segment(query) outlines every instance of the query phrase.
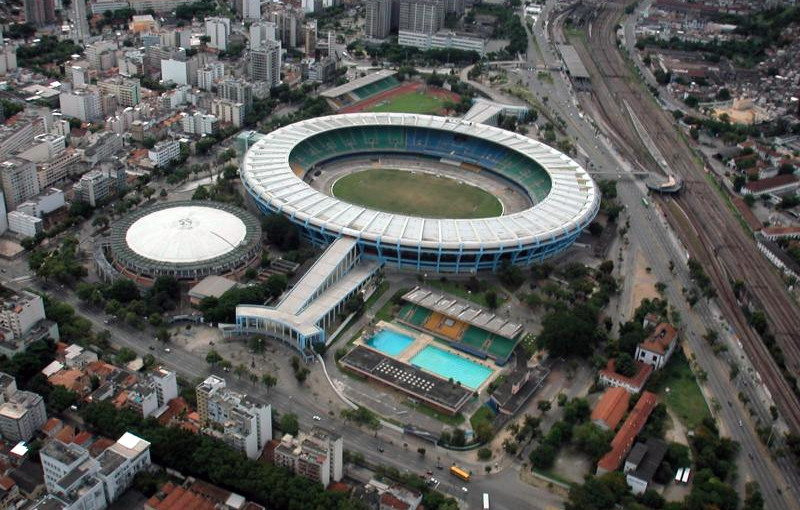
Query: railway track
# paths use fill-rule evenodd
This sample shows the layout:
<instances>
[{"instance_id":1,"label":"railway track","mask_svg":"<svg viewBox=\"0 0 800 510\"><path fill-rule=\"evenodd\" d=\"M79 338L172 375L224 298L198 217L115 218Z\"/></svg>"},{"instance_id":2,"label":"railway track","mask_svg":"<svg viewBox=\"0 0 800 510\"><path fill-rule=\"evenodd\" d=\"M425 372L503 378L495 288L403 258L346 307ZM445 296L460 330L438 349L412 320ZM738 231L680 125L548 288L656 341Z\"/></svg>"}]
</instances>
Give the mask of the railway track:
<instances>
[{"instance_id":1,"label":"railway track","mask_svg":"<svg viewBox=\"0 0 800 510\"><path fill-rule=\"evenodd\" d=\"M671 171L685 180L685 191L674 199L687 216L693 228L688 229L673 217L670 221L695 259L702 264L715 286L721 308L734 327L748 356L758 372L790 429L800 433L800 401L761 338L750 326L733 291L732 281L743 281L751 299L767 316L769 328L782 352L787 372L800 374L800 309L785 291L783 282L778 273L758 251L751 237L746 234L728 209L724 200L706 179L703 165L693 159L693 155L674 127L674 119L663 111L637 81L617 47L616 27L622 16L625 3L615 2L596 3L591 15L585 17L587 40L586 45L576 43L576 49L592 76L593 92L588 107L595 110L617 148L626 158L644 170L651 170L659 167L642 139L648 138L662 155ZM628 104L646 131L646 136L641 136L623 104Z\"/></svg>"}]
</instances>

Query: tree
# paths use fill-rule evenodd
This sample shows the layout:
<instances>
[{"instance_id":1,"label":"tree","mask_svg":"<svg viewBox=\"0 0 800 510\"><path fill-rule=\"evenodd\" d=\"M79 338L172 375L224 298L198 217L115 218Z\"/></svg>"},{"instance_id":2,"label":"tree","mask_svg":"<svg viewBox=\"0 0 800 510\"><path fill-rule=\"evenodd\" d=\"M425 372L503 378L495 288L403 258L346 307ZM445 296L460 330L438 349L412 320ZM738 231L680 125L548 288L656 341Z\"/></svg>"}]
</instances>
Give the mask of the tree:
<instances>
[{"instance_id":1,"label":"tree","mask_svg":"<svg viewBox=\"0 0 800 510\"><path fill-rule=\"evenodd\" d=\"M162 326L160 327L159 327L156 333L156 337L160 342L164 343L168 342L171 336L171 335L167 328L163 326Z\"/></svg>"},{"instance_id":2,"label":"tree","mask_svg":"<svg viewBox=\"0 0 800 510\"><path fill-rule=\"evenodd\" d=\"M551 408L551 402L546 400L540 400L537 404L537 408L544 414L548 412Z\"/></svg>"},{"instance_id":3,"label":"tree","mask_svg":"<svg viewBox=\"0 0 800 510\"><path fill-rule=\"evenodd\" d=\"M618 508L623 500L630 497L630 489L625 480L625 475L617 471L597 477L591 475L586 478L583 485L575 485L570 489L568 501L565 506L565 510L594 510Z\"/></svg>"},{"instance_id":4,"label":"tree","mask_svg":"<svg viewBox=\"0 0 800 510\"><path fill-rule=\"evenodd\" d=\"M240 379L244 376L250 373L249 372L249 371L245 364L239 364L234 368L234 372L236 376Z\"/></svg>"},{"instance_id":5,"label":"tree","mask_svg":"<svg viewBox=\"0 0 800 510\"><path fill-rule=\"evenodd\" d=\"M602 430L591 422L587 422L576 426L573 430L573 442L578 449L590 456L594 462L611 449L610 443L614 436L614 432L610 430Z\"/></svg>"},{"instance_id":6,"label":"tree","mask_svg":"<svg viewBox=\"0 0 800 510\"><path fill-rule=\"evenodd\" d=\"M543 327L538 339L554 356L567 356L571 355L586 356L590 354L598 340L597 331L597 311L585 304L576 304L572 310L560 309L546 314L542 322Z\"/></svg>"},{"instance_id":7,"label":"tree","mask_svg":"<svg viewBox=\"0 0 800 510\"><path fill-rule=\"evenodd\" d=\"M529 459L533 467L540 469L549 469L554 464L556 455L556 449L552 446L548 444L541 444L530 452Z\"/></svg>"},{"instance_id":8,"label":"tree","mask_svg":"<svg viewBox=\"0 0 800 510\"><path fill-rule=\"evenodd\" d=\"M78 401L79 395L63 386L55 385L47 398L47 404L52 413L58 414L63 412Z\"/></svg>"},{"instance_id":9,"label":"tree","mask_svg":"<svg viewBox=\"0 0 800 510\"><path fill-rule=\"evenodd\" d=\"M488 460L492 457L492 453L490 449L485 447L484 448L480 448L477 453L477 455L478 459L484 461Z\"/></svg>"},{"instance_id":10,"label":"tree","mask_svg":"<svg viewBox=\"0 0 800 510\"><path fill-rule=\"evenodd\" d=\"M207 363L213 366L223 360L222 356L215 350L211 349L207 354L205 359Z\"/></svg>"},{"instance_id":11,"label":"tree","mask_svg":"<svg viewBox=\"0 0 800 510\"><path fill-rule=\"evenodd\" d=\"M115 363L120 365L124 365L136 359L137 356L135 352L130 349L126 347L122 347L115 357Z\"/></svg>"},{"instance_id":12,"label":"tree","mask_svg":"<svg viewBox=\"0 0 800 510\"><path fill-rule=\"evenodd\" d=\"M490 422L486 421L481 421L476 427L475 434L476 438L479 443L486 443L490 441L494 433L494 430Z\"/></svg>"},{"instance_id":13,"label":"tree","mask_svg":"<svg viewBox=\"0 0 800 510\"><path fill-rule=\"evenodd\" d=\"M426 449L423 447L419 447L418 449L417 447L417 452L420 456L424 457L426 454Z\"/></svg>"},{"instance_id":14,"label":"tree","mask_svg":"<svg viewBox=\"0 0 800 510\"><path fill-rule=\"evenodd\" d=\"M621 352L616 359L615 366L616 372L626 377L632 377L636 372L636 366L633 359L629 353L625 352Z\"/></svg>"},{"instance_id":15,"label":"tree","mask_svg":"<svg viewBox=\"0 0 800 510\"><path fill-rule=\"evenodd\" d=\"M298 370L294 374L297 380L300 384L304 383L308 376L310 372L310 371L306 366L302 367Z\"/></svg>"},{"instance_id":16,"label":"tree","mask_svg":"<svg viewBox=\"0 0 800 510\"><path fill-rule=\"evenodd\" d=\"M277 298L284 292L288 285L288 280L285 274L274 274L270 275L265 283L265 287L268 295L273 298Z\"/></svg>"},{"instance_id":17,"label":"tree","mask_svg":"<svg viewBox=\"0 0 800 510\"><path fill-rule=\"evenodd\" d=\"M465 432L462 428L457 428L453 430L451 441L451 444L458 447L466 445L466 439Z\"/></svg>"},{"instance_id":18,"label":"tree","mask_svg":"<svg viewBox=\"0 0 800 510\"><path fill-rule=\"evenodd\" d=\"M103 228L107 227L109 223L109 219L107 216L103 215L98 215L100 216L95 217L93 221L92 222L92 226L97 226L95 227Z\"/></svg>"},{"instance_id":19,"label":"tree","mask_svg":"<svg viewBox=\"0 0 800 510\"><path fill-rule=\"evenodd\" d=\"M286 434L297 435L299 428L299 424L297 415L292 413L287 413L280 416L279 428L282 432Z\"/></svg>"},{"instance_id":20,"label":"tree","mask_svg":"<svg viewBox=\"0 0 800 510\"><path fill-rule=\"evenodd\" d=\"M490 290L485 293L485 299L488 307L493 310L497 308L498 304L498 297L495 291Z\"/></svg>"},{"instance_id":21,"label":"tree","mask_svg":"<svg viewBox=\"0 0 800 510\"><path fill-rule=\"evenodd\" d=\"M267 387L269 393L270 388L274 387L277 383L277 377L270 374L263 374L261 378L261 382Z\"/></svg>"}]
</instances>

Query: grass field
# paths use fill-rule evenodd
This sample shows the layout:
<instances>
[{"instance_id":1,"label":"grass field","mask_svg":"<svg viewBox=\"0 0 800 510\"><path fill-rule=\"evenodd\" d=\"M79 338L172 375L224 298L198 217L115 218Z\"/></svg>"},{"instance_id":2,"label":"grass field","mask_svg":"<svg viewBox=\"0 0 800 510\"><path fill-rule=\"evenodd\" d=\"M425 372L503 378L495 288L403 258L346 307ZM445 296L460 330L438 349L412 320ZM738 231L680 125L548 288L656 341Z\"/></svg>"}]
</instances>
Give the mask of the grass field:
<instances>
[{"instance_id":1,"label":"grass field","mask_svg":"<svg viewBox=\"0 0 800 510\"><path fill-rule=\"evenodd\" d=\"M370 208L395 213L432 218L481 218L499 216L502 212L502 207L498 199L486 191L474 186L460 183L453 179L422 173L415 173L391 169L372 169L351 174L337 180L333 187L333 195L344 201Z\"/></svg>"},{"instance_id":2,"label":"grass field","mask_svg":"<svg viewBox=\"0 0 800 510\"><path fill-rule=\"evenodd\" d=\"M678 417L686 427L692 430L701 423L704 418L710 416L710 412L686 358L680 348L676 350L668 363L663 369L651 391L655 392Z\"/></svg>"},{"instance_id":3,"label":"grass field","mask_svg":"<svg viewBox=\"0 0 800 510\"><path fill-rule=\"evenodd\" d=\"M445 100L441 98L414 91L404 94L400 94L389 99L385 102L379 103L366 110L372 112L388 112L403 113L426 114L434 114L439 113L444 106Z\"/></svg>"}]
</instances>

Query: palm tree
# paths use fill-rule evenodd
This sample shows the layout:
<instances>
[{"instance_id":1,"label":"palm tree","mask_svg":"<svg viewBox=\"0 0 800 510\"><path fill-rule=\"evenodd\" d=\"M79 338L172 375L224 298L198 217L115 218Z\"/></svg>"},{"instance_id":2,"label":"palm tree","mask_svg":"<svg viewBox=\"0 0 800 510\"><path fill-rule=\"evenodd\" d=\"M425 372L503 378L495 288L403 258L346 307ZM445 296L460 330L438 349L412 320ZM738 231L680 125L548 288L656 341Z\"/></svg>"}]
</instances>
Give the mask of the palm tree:
<instances>
[{"instance_id":1,"label":"palm tree","mask_svg":"<svg viewBox=\"0 0 800 510\"><path fill-rule=\"evenodd\" d=\"M277 384L277 377L274 376L270 374L263 374L261 378L262 383L267 387L269 394L269 389Z\"/></svg>"},{"instance_id":2,"label":"palm tree","mask_svg":"<svg viewBox=\"0 0 800 510\"><path fill-rule=\"evenodd\" d=\"M235 367L234 372L237 376L240 379L249 373L249 371L245 365L244 364L240 364Z\"/></svg>"}]
</instances>

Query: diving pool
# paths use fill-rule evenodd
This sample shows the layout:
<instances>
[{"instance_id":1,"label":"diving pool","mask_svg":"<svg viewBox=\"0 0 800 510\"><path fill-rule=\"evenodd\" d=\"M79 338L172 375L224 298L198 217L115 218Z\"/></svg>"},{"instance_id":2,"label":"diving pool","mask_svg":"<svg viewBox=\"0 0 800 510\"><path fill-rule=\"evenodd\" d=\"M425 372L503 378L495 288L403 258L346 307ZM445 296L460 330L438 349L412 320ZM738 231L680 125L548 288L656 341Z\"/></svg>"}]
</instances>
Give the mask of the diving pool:
<instances>
[{"instance_id":1,"label":"diving pool","mask_svg":"<svg viewBox=\"0 0 800 510\"><path fill-rule=\"evenodd\" d=\"M492 374L492 370L479 364L462 357L429 345L423 349L411 359L410 363L449 380L451 377L455 381L459 381L462 385L475 390Z\"/></svg>"},{"instance_id":2,"label":"diving pool","mask_svg":"<svg viewBox=\"0 0 800 510\"><path fill-rule=\"evenodd\" d=\"M414 340L412 337L387 329L381 331L367 341L367 345L381 352L390 356L396 356L402 353Z\"/></svg>"}]
</instances>

